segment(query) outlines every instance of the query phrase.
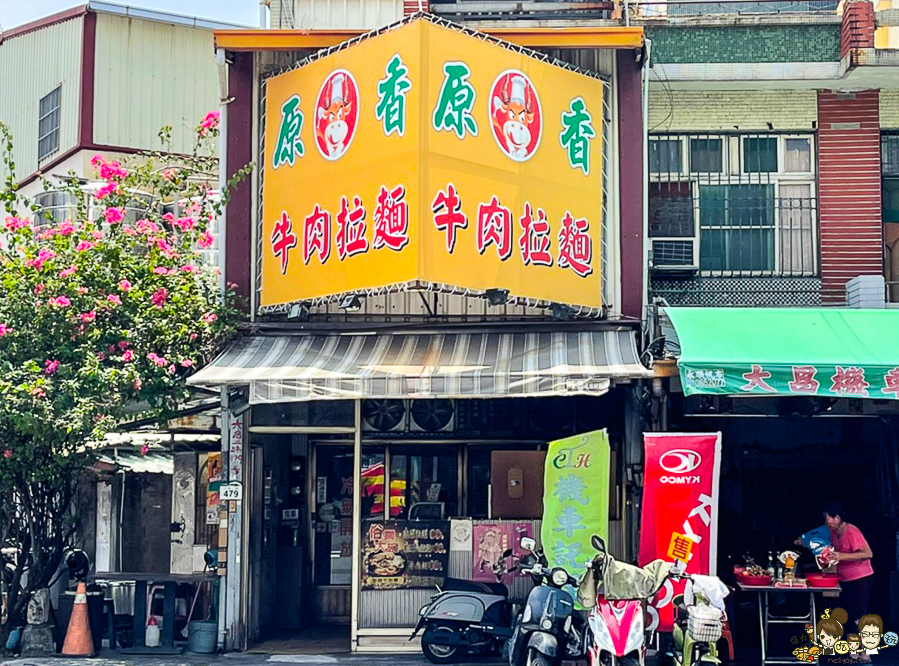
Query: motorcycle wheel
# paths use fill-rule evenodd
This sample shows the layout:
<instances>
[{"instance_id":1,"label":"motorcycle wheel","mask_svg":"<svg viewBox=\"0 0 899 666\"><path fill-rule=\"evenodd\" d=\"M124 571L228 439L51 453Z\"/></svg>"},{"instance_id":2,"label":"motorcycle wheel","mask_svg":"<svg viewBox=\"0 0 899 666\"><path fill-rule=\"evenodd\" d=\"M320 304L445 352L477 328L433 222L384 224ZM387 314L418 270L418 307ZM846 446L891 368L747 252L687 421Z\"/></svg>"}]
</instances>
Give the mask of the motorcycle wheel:
<instances>
[{"instance_id":1,"label":"motorcycle wheel","mask_svg":"<svg viewBox=\"0 0 899 666\"><path fill-rule=\"evenodd\" d=\"M422 650L424 655L431 663L438 664L448 664L453 663L459 660L460 648L456 646L433 644L429 642L422 641ZM435 628L434 633L454 634L455 632L453 628L446 626L440 626Z\"/></svg>"},{"instance_id":2,"label":"motorcycle wheel","mask_svg":"<svg viewBox=\"0 0 899 666\"><path fill-rule=\"evenodd\" d=\"M551 666L550 659L545 655L534 648L529 648L527 658L526 666Z\"/></svg>"},{"instance_id":3,"label":"motorcycle wheel","mask_svg":"<svg viewBox=\"0 0 899 666\"><path fill-rule=\"evenodd\" d=\"M617 658L614 663L618 666L640 666L640 660L632 654Z\"/></svg>"}]
</instances>

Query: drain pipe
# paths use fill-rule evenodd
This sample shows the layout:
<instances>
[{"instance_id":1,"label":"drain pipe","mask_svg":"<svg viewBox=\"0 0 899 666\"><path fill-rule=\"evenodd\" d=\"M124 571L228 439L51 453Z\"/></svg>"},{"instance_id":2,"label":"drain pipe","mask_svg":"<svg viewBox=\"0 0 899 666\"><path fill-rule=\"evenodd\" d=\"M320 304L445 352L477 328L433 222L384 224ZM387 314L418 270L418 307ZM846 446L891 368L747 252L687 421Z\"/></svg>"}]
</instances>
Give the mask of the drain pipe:
<instances>
[{"instance_id":1,"label":"drain pipe","mask_svg":"<svg viewBox=\"0 0 899 666\"><path fill-rule=\"evenodd\" d=\"M648 316L649 296L649 280L651 243L649 239L649 186L650 182L649 173L649 130L648 126L649 114L648 104L649 90L649 73L651 65L651 53L652 41L646 37L643 58L642 77L643 131L643 215L643 319L646 320Z\"/></svg>"}]
</instances>

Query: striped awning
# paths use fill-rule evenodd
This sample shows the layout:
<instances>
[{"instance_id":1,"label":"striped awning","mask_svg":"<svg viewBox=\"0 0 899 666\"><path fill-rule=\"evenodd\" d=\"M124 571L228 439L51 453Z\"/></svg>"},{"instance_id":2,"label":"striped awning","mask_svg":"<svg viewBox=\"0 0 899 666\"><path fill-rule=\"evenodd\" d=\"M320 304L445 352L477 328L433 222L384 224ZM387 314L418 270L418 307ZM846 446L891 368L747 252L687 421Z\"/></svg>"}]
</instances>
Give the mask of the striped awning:
<instances>
[{"instance_id":1,"label":"striped awning","mask_svg":"<svg viewBox=\"0 0 899 666\"><path fill-rule=\"evenodd\" d=\"M218 358L187 381L196 385L249 385L251 404L354 398L456 398L527 397L559 395L601 395L608 391L612 379L651 377L652 373L640 363L632 330L609 330L594 332L374 334L278 336L254 336L238 339Z\"/></svg>"}]
</instances>

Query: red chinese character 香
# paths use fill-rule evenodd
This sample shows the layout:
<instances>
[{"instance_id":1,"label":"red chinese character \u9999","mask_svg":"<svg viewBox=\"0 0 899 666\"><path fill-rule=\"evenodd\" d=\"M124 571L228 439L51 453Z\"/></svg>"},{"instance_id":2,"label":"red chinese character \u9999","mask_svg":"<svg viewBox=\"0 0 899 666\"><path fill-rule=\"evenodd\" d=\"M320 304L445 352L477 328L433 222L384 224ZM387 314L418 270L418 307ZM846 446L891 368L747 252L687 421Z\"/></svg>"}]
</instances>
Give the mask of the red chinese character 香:
<instances>
[{"instance_id":1,"label":"red chinese character \u9999","mask_svg":"<svg viewBox=\"0 0 899 666\"><path fill-rule=\"evenodd\" d=\"M431 206L434 222L438 230L446 232L446 244L449 254L453 253L457 235L457 229L467 228L468 222L467 216L461 212L461 200L453 184L449 183L446 190L438 192Z\"/></svg>"},{"instance_id":2,"label":"red chinese character \u9999","mask_svg":"<svg viewBox=\"0 0 899 666\"><path fill-rule=\"evenodd\" d=\"M401 184L390 190L382 186L377 199L377 205L374 215L374 235L372 245L374 249L385 247L398 252L409 243L408 229L409 215L409 205L405 200L405 189Z\"/></svg>"},{"instance_id":3,"label":"red chinese character \u9999","mask_svg":"<svg viewBox=\"0 0 899 666\"><path fill-rule=\"evenodd\" d=\"M552 267L553 261L550 251L551 240L550 235L550 227L543 209L537 208L535 217L530 203L526 203L524 213L519 222L523 231L519 241L522 259L525 265L533 264Z\"/></svg>"},{"instance_id":4,"label":"red chinese character \u9999","mask_svg":"<svg viewBox=\"0 0 899 666\"><path fill-rule=\"evenodd\" d=\"M899 393L899 368L894 368L884 374L884 388L882 389L882 393L887 394L892 394L895 398Z\"/></svg>"},{"instance_id":5,"label":"red chinese character \u9999","mask_svg":"<svg viewBox=\"0 0 899 666\"><path fill-rule=\"evenodd\" d=\"M367 251L370 246L365 235L366 229L365 219L366 213L359 197L354 197L353 208L349 210L347 197L341 197L340 211L337 216L337 232L335 240L339 259L341 260Z\"/></svg>"},{"instance_id":6,"label":"red chinese character \u9999","mask_svg":"<svg viewBox=\"0 0 899 666\"><path fill-rule=\"evenodd\" d=\"M304 235L303 256L304 264L308 264L314 252L318 252L320 261L323 265L328 259L330 254L331 221L330 212L321 209L317 203L311 214L304 219Z\"/></svg>"},{"instance_id":7,"label":"red chinese character \u9999","mask_svg":"<svg viewBox=\"0 0 899 666\"><path fill-rule=\"evenodd\" d=\"M493 196L488 204L481 203L478 208L477 229L477 248L479 253L483 255L489 245L495 244L498 256L504 261L512 254L512 214L510 210L502 206L497 197Z\"/></svg>"},{"instance_id":8,"label":"red chinese character \u9999","mask_svg":"<svg viewBox=\"0 0 899 666\"><path fill-rule=\"evenodd\" d=\"M593 273L592 262L592 243L588 232L589 226L587 219L574 219L570 212L567 211L562 220L558 238L559 243L558 252L558 266L564 268L570 268L581 277L585 277Z\"/></svg>"},{"instance_id":9,"label":"red chinese character \u9999","mask_svg":"<svg viewBox=\"0 0 899 666\"><path fill-rule=\"evenodd\" d=\"M289 251L297 246L297 238L292 229L292 222L286 211L282 212L280 221L276 222L270 238L273 254L280 259L281 269L281 273L285 274L288 267L289 257Z\"/></svg>"}]
</instances>

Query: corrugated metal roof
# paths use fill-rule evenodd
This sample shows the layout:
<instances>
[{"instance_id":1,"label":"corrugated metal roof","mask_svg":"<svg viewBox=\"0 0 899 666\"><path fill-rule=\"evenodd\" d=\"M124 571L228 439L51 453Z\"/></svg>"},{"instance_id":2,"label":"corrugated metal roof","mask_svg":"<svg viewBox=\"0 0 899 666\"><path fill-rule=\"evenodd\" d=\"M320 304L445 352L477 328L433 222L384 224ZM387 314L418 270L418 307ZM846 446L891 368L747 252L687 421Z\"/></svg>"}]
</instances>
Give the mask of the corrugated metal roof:
<instances>
[{"instance_id":1,"label":"corrugated metal roof","mask_svg":"<svg viewBox=\"0 0 899 666\"><path fill-rule=\"evenodd\" d=\"M146 20L186 26L209 30L257 27L248 25L194 17L183 14L166 12L107 2L88 2L87 7L88 11L111 14Z\"/></svg>"},{"instance_id":2,"label":"corrugated metal roof","mask_svg":"<svg viewBox=\"0 0 899 666\"><path fill-rule=\"evenodd\" d=\"M167 452L152 452L142 455L138 452L119 452L102 453L98 458L99 462L118 466L135 473L152 473L173 475L174 470L174 460L172 454Z\"/></svg>"}]
</instances>

